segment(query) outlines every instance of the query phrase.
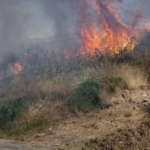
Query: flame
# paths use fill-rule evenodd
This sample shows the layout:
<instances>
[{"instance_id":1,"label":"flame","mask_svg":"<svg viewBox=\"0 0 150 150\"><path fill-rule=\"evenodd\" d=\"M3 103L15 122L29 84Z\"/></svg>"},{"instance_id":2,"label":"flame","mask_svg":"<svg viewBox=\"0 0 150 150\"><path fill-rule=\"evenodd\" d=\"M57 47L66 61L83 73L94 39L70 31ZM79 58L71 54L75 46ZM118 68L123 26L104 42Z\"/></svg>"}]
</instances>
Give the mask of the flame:
<instances>
[{"instance_id":1,"label":"flame","mask_svg":"<svg viewBox=\"0 0 150 150\"><path fill-rule=\"evenodd\" d=\"M20 66L22 65L18 62L14 63L16 64L10 64L9 67L11 71L13 74L17 74L21 72L23 70L23 66Z\"/></svg>"},{"instance_id":2,"label":"flame","mask_svg":"<svg viewBox=\"0 0 150 150\"><path fill-rule=\"evenodd\" d=\"M79 17L79 24L81 36L80 47L80 52L83 56L87 54L89 54L92 56L96 54L96 53L103 54L109 53L111 55L120 54L118 53L126 48L128 52L132 51L137 44L137 39L144 34L145 27L141 29L138 25L138 21L143 20L146 18L136 14L137 12L134 14L137 18L132 21L130 25L127 25L122 22L117 13L112 9L116 6L112 3L106 3L105 0L80 0ZM146 29L150 30L149 25Z\"/></svg>"}]
</instances>

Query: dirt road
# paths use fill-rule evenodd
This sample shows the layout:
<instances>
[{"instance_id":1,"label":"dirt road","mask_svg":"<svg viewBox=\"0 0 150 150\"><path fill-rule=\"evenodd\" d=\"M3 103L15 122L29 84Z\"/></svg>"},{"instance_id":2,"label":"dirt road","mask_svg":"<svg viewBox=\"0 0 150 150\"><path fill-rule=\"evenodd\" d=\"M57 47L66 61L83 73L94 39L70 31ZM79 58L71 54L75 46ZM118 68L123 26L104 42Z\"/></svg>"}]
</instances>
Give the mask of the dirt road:
<instances>
[{"instance_id":1,"label":"dirt road","mask_svg":"<svg viewBox=\"0 0 150 150\"><path fill-rule=\"evenodd\" d=\"M0 140L0 150L53 150L47 147L44 147L31 144L23 142L20 142L8 140Z\"/></svg>"}]
</instances>

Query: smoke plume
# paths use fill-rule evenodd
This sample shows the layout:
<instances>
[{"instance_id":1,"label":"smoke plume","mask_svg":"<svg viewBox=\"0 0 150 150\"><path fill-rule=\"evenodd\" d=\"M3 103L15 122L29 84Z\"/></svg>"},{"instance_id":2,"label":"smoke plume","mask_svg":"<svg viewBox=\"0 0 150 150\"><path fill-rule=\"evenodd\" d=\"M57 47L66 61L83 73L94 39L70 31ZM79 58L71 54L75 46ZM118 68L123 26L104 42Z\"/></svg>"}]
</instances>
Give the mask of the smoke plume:
<instances>
[{"instance_id":1,"label":"smoke plume","mask_svg":"<svg viewBox=\"0 0 150 150\"><path fill-rule=\"evenodd\" d=\"M0 0L0 46L1 44L0 51L0 56L8 52L14 52L16 53L21 52L31 47L38 46L44 47L50 50L53 49L58 49L60 50L65 49L66 46L70 47L78 41L81 33L79 29L80 25L79 20L79 12L80 0ZM121 20L126 23L135 26L138 24L140 27L140 21L146 22L146 21L150 20L149 14L150 12L150 1L148 0L103 0L106 2L112 2L116 5L113 9L117 11ZM91 12L90 8L88 11ZM106 21L109 22L109 20Z\"/></svg>"}]
</instances>

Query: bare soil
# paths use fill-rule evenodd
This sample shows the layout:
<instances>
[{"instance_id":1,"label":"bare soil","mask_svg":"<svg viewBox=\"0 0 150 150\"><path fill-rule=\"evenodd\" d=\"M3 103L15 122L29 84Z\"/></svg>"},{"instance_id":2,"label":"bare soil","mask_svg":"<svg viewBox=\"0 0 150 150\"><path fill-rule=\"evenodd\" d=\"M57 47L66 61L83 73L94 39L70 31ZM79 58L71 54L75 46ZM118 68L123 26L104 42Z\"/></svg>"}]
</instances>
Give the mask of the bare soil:
<instances>
[{"instance_id":1,"label":"bare soil","mask_svg":"<svg viewBox=\"0 0 150 150\"><path fill-rule=\"evenodd\" d=\"M96 110L92 112L88 112L84 113L78 112L74 115L70 115L68 118L63 120L58 126L54 126L50 129L47 129L47 133L40 133L36 135L34 139L30 140L29 142L36 145L46 146L51 150L121 150L146 150L150 149L150 126L149 111L148 113L150 102L150 89L137 89L135 90L127 90L121 91L117 94L112 97L109 102L110 106L106 109L100 110ZM0 147L2 142L0 140Z\"/></svg>"}]
</instances>

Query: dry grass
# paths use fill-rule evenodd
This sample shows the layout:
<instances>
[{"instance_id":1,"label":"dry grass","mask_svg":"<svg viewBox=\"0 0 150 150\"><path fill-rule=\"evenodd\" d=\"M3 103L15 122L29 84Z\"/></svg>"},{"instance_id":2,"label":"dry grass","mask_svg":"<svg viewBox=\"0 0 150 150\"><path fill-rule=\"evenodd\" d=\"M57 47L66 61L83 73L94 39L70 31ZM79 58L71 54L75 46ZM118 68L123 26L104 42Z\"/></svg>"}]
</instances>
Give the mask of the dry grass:
<instances>
[{"instance_id":1,"label":"dry grass","mask_svg":"<svg viewBox=\"0 0 150 150\"><path fill-rule=\"evenodd\" d=\"M93 128L97 129L97 120L95 119L90 119L90 120L83 122L82 126L86 128Z\"/></svg>"},{"instance_id":2,"label":"dry grass","mask_svg":"<svg viewBox=\"0 0 150 150\"><path fill-rule=\"evenodd\" d=\"M111 72L112 76L120 77L124 78L123 79L126 83L128 88L131 89L135 89L141 86L143 86L147 85L148 77L148 76L145 72L145 71L140 68L134 67L128 65L124 65L118 66L114 65L116 66L112 66L112 70ZM110 74L110 72L106 73L109 74Z\"/></svg>"},{"instance_id":3,"label":"dry grass","mask_svg":"<svg viewBox=\"0 0 150 150\"><path fill-rule=\"evenodd\" d=\"M100 66L96 68L88 68L78 71L73 71L68 74L63 75L65 74L58 75L54 77L51 79L47 77L47 75L41 78L40 76L36 76L32 78L28 75L25 77L17 75L5 90L6 92L7 98L11 98L18 97L21 95L27 96L27 99L33 99L40 100L40 99L44 100L48 100L55 99L53 100L62 99L69 100L70 98L70 94L77 86L78 85L85 80L92 77L100 77L104 76L109 77L111 76L116 77L122 77L122 79L126 82L127 86L129 89L133 89L144 86L147 84L148 77L142 69L136 67L132 67L128 65L113 65L108 63L104 68L104 66ZM100 96L100 98L107 102L108 100L109 102L109 96L108 91L101 91ZM114 88L119 91L119 87L118 89Z\"/></svg>"},{"instance_id":4,"label":"dry grass","mask_svg":"<svg viewBox=\"0 0 150 150\"><path fill-rule=\"evenodd\" d=\"M33 77L27 76L26 77L18 75L14 77L14 78L9 85L9 87L6 87L6 93L7 93L5 98L15 98L20 96L21 95L25 96L28 99L41 100L52 100L52 99L56 100L61 99L65 100L69 99L71 91L76 88L78 84L91 77L92 76L97 76L99 70L91 69L92 68L88 68L81 71L74 71L66 75L58 75L55 77L54 77L51 79L46 76L42 77L42 78L38 76Z\"/></svg>"},{"instance_id":5,"label":"dry grass","mask_svg":"<svg viewBox=\"0 0 150 150\"><path fill-rule=\"evenodd\" d=\"M105 107L103 108L107 107L108 104L108 107L111 103L110 99L111 101L111 95L104 89L100 91L99 94L100 101L102 102L102 107Z\"/></svg>"},{"instance_id":6,"label":"dry grass","mask_svg":"<svg viewBox=\"0 0 150 150\"><path fill-rule=\"evenodd\" d=\"M127 118L132 116L132 112L131 111L127 111L126 113L125 111L124 117L126 117Z\"/></svg>"}]
</instances>

